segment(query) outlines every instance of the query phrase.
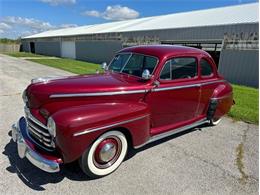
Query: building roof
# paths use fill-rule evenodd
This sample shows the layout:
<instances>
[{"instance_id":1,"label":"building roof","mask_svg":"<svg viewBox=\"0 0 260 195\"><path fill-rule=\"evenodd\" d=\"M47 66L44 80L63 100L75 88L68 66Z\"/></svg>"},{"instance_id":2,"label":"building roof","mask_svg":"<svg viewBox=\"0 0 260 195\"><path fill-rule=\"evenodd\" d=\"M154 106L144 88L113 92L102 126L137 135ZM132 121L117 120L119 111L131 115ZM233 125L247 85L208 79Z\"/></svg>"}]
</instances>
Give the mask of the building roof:
<instances>
[{"instance_id":1,"label":"building roof","mask_svg":"<svg viewBox=\"0 0 260 195\"><path fill-rule=\"evenodd\" d=\"M157 30L168 29L172 29L192 27L214 26L223 25L237 24L252 23L259 23L259 17L258 19L259 12L258 7L259 3L251 3L249 4L244 4L240 5L216 8L179 13L150 17L128 20L124 21L114 22L92 25L83 26L63 29L53 30L47 31L29 36L23 38L23 39L32 38L58 37L62 36L85 35L93 34L110 33L115 33L137 31Z\"/></svg>"}]
</instances>

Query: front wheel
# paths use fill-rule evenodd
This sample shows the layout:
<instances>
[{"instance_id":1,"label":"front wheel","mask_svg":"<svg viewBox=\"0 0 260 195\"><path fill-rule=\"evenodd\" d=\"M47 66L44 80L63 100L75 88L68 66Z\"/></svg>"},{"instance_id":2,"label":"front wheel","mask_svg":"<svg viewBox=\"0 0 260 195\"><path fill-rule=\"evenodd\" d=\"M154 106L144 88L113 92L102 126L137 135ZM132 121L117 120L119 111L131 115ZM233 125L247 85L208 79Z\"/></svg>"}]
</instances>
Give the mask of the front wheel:
<instances>
[{"instance_id":1,"label":"front wheel","mask_svg":"<svg viewBox=\"0 0 260 195\"><path fill-rule=\"evenodd\" d=\"M124 134L118 131L110 131L108 132L103 134L85 151L80 159L80 164L81 168L85 174L92 178L96 178L104 176L109 174L116 170L120 165L124 159L126 155L128 146L127 140Z\"/></svg>"}]
</instances>

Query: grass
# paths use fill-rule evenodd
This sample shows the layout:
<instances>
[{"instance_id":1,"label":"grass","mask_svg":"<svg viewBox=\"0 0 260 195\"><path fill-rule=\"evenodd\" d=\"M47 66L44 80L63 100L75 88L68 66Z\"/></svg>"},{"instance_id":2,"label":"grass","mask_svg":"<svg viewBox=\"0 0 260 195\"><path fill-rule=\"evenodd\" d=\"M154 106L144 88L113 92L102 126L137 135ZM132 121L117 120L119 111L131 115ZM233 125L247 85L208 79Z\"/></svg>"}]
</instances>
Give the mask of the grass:
<instances>
[{"instance_id":1,"label":"grass","mask_svg":"<svg viewBox=\"0 0 260 195\"><path fill-rule=\"evenodd\" d=\"M233 87L234 99L236 103L232 108L228 115L236 120L240 120L251 123L258 124L259 122L259 89L257 89L249 87L236 85L232 85Z\"/></svg>"},{"instance_id":2,"label":"grass","mask_svg":"<svg viewBox=\"0 0 260 195\"><path fill-rule=\"evenodd\" d=\"M56 68L60 69L77 74L92 74L97 72L95 71L99 70L101 73L102 69L101 70L100 65L92 63L75 60L69 59L59 58L57 59L29 59L27 60L31 61L45 65Z\"/></svg>"},{"instance_id":3,"label":"grass","mask_svg":"<svg viewBox=\"0 0 260 195\"><path fill-rule=\"evenodd\" d=\"M9 53L4 53L7 55L14 57L47 57L42 55L26 52L11 52Z\"/></svg>"}]
</instances>

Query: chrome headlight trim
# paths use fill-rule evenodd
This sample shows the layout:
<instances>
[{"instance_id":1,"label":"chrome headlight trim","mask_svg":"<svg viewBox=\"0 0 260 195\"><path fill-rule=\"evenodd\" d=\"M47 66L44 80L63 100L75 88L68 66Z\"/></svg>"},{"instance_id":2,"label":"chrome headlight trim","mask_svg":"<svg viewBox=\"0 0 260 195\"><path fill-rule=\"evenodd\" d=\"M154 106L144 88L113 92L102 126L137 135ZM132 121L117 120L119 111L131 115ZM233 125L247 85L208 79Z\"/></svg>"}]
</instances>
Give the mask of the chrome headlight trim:
<instances>
[{"instance_id":1,"label":"chrome headlight trim","mask_svg":"<svg viewBox=\"0 0 260 195\"><path fill-rule=\"evenodd\" d=\"M54 138L56 137L56 124L52 117L49 117L48 120L47 124L47 128L51 136Z\"/></svg>"},{"instance_id":2,"label":"chrome headlight trim","mask_svg":"<svg viewBox=\"0 0 260 195\"><path fill-rule=\"evenodd\" d=\"M26 94L26 90L24 90L22 94L22 98L24 103L26 104L28 101L27 95Z\"/></svg>"}]
</instances>

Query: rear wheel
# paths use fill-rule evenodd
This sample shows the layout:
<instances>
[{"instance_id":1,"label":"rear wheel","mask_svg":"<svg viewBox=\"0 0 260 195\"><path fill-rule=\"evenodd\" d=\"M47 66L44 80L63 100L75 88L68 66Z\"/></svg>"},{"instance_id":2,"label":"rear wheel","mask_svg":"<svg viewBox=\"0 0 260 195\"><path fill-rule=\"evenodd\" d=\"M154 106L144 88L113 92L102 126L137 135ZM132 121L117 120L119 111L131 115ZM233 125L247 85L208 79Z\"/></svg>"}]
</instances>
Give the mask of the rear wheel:
<instances>
[{"instance_id":1,"label":"rear wheel","mask_svg":"<svg viewBox=\"0 0 260 195\"><path fill-rule=\"evenodd\" d=\"M221 122L222 118L214 119L214 118L210 120L210 125L215 126L219 124Z\"/></svg>"},{"instance_id":2,"label":"rear wheel","mask_svg":"<svg viewBox=\"0 0 260 195\"><path fill-rule=\"evenodd\" d=\"M124 159L126 155L128 146L127 140L124 134L118 131L109 131L98 138L83 154L80 160L80 164L82 169L84 173L90 177L95 178L101 177L109 174L116 170L120 165Z\"/></svg>"}]
</instances>

